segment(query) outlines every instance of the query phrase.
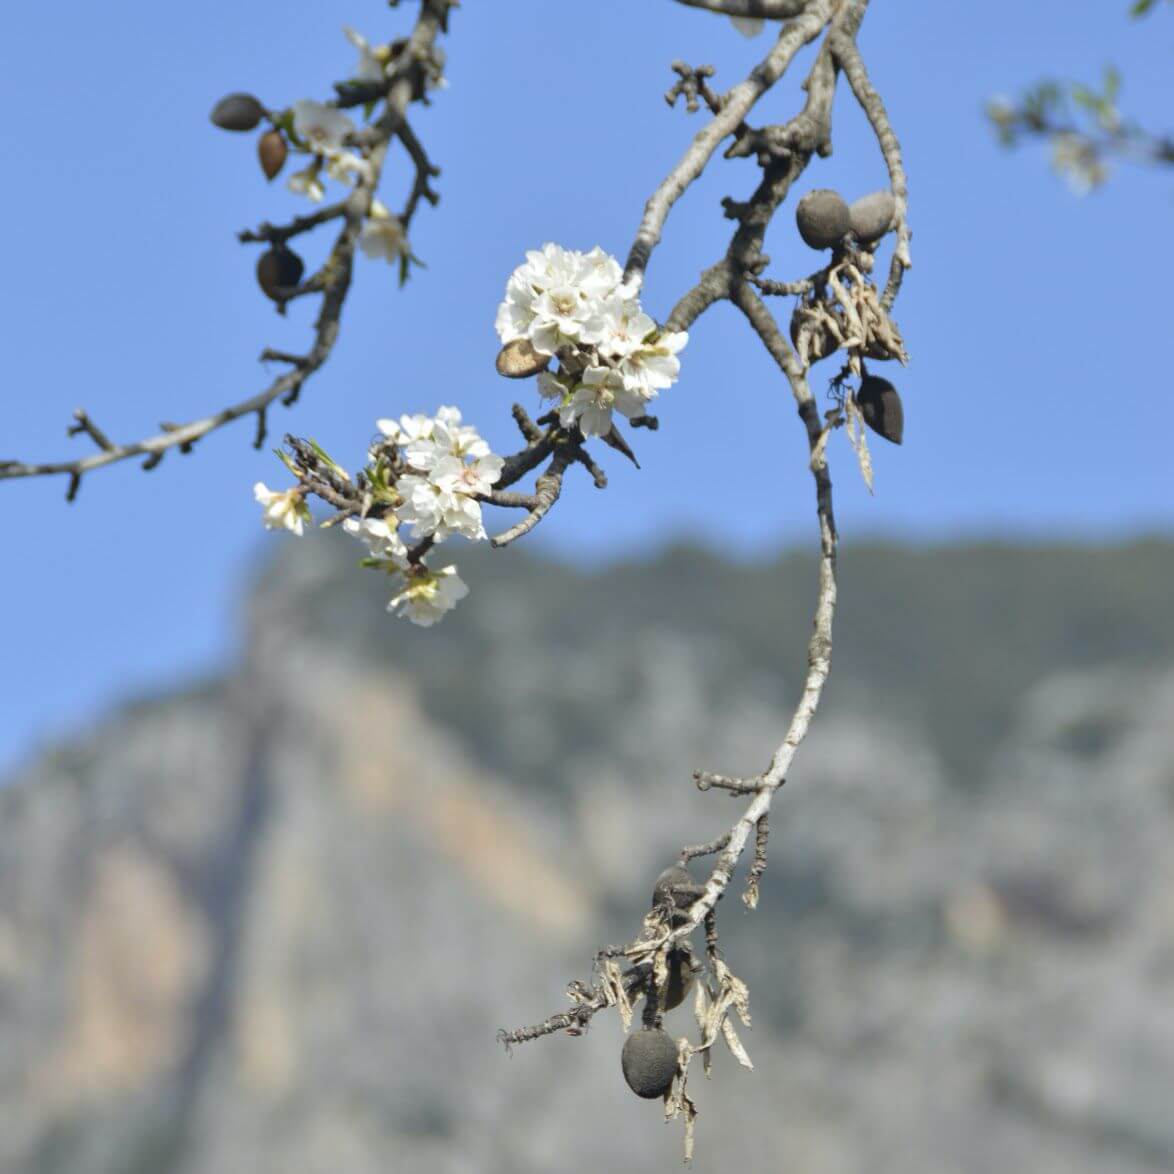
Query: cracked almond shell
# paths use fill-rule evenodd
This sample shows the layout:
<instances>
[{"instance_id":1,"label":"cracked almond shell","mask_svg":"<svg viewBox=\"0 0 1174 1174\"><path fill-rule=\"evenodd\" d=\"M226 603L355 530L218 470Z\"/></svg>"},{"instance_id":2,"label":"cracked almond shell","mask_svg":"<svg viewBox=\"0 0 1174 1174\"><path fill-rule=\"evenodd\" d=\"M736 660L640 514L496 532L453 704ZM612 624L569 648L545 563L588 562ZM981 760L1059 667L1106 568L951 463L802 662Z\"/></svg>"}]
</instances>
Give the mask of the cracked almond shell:
<instances>
[{"instance_id":1,"label":"cracked almond shell","mask_svg":"<svg viewBox=\"0 0 1174 1174\"><path fill-rule=\"evenodd\" d=\"M538 353L529 339L521 338L505 344L499 352L496 359L496 370L501 375L510 378L527 378L545 370L551 362L552 356Z\"/></svg>"},{"instance_id":2,"label":"cracked almond shell","mask_svg":"<svg viewBox=\"0 0 1174 1174\"><path fill-rule=\"evenodd\" d=\"M228 94L217 102L210 114L210 119L218 128L239 132L250 131L258 125L265 113L263 105L253 95L241 92Z\"/></svg>"},{"instance_id":3,"label":"cracked almond shell","mask_svg":"<svg viewBox=\"0 0 1174 1174\"><path fill-rule=\"evenodd\" d=\"M849 206L838 193L830 189L816 189L806 194L799 202L796 208L796 221L801 237L811 248L824 249L837 245L851 228Z\"/></svg>"},{"instance_id":4,"label":"cracked almond shell","mask_svg":"<svg viewBox=\"0 0 1174 1174\"><path fill-rule=\"evenodd\" d=\"M855 398L865 422L871 429L894 444L902 444L904 423L903 407L899 394L893 384L881 377L865 375Z\"/></svg>"},{"instance_id":5,"label":"cracked almond shell","mask_svg":"<svg viewBox=\"0 0 1174 1174\"><path fill-rule=\"evenodd\" d=\"M670 1088L677 1069L678 1050L675 1041L661 1028L643 1028L631 1034L624 1044L621 1058L623 1074L628 1085L635 1094L647 1100L661 1096Z\"/></svg>"}]
</instances>

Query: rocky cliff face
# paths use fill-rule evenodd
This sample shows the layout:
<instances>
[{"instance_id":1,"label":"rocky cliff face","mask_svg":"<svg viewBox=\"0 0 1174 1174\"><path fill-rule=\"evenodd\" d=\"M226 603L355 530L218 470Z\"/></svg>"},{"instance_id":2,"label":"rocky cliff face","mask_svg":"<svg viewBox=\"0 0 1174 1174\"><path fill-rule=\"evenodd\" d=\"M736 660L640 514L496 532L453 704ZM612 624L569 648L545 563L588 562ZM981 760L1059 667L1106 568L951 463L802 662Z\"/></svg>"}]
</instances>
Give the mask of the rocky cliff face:
<instances>
[{"instance_id":1,"label":"rocky cliff face","mask_svg":"<svg viewBox=\"0 0 1174 1174\"><path fill-rule=\"evenodd\" d=\"M727 574L700 556L587 576L530 564L527 580L483 579L447 631L411 633L379 612L376 576L358 574L325 545L297 547L255 590L243 663L225 680L121 714L99 733L37 762L0 792L0 1169L18 1174L364 1174L378 1172L658 1170L677 1164L680 1137L622 1085L619 1023L601 1015L585 1038L556 1037L503 1054L493 1032L559 1010L566 979L587 976L595 947L631 936L652 879L683 842L707 838L729 821L730 800L690 789L692 768L755 769L770 751L797 656L786 661L769 611L749 603L790 590L803 614L802 562ZM1174 852L1174 639L1147 586L1116 592L1104 553L1067 552L1023 568L968 611L947 570L973 575L966 552L944 552L931 580L953 604L952 622L897 616L894 598L927 616L892 568L875 552L870 599L845 615L838 683L778 807L759 912L724 910L726 958L752 986L754 1074L718 1055L712 1083L699 1082L698 1167L901 1174L1148 1171L1174 1167ZM721 591L734 591L738 624L696 622L720 609ZM965 724L968 697L974 726L944 747L941 722ZM1082 587L1054 587L1083 558ZM885 640L894 641L892 685L883 678ZM1035 600L1048 608L1036 627L1021 612ZM1117 574L1138 566L1137 552L1120 551ZM957 697L931 696L949 678Z\"/></svg>"}]
</instances>

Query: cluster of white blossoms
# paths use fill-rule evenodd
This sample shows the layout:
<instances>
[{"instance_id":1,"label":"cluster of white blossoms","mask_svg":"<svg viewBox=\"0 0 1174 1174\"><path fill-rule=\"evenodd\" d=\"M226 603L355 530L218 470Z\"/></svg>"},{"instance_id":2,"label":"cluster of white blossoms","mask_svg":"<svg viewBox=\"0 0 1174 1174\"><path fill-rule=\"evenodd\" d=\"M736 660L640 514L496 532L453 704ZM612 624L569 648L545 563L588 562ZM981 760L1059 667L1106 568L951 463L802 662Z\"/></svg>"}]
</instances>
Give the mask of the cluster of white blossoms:
<instances>
[{"instance_id":1,"label":"cluster of white blossoms","mask_svg":"<svg viewBox=\"0 0 1174 1174\"><path fill-rule=\"evenodd\" d=\"M377 428L401 449L403 461L410 471L399 476L394 486L400 501L394 515L409 528L413 541L430 537L438 543L454 533L475 541L486 537L478 494L487 494L500 477L504 459L493 454L473 426L463 425L461 413L456 407L442 406L434 417L419 415L377 420Z\"/></svg>"},{"instance_id":2,"label":"cluster of white blossoms","mask_svg":"<svg viewBox=\"0 0 1174 1174\"><path fill-rule=\"evenodd\" d=\"M678 379L680 365L677 354L687 341L687 333L662 330L641 308L634 286L626 284L618 261L598 247L585 254L549 244L527 253L527 261L512 272L495 323L503 345L526 339L539 355L559 355L561 370L539 374L539 393L557 401L560 421L565 428L577 424L585 436L606 436L611 429L613 409L630 418L645 416L649 402Z\"/></svg>"},{"instance_id":3,"label":"cluster of white blossoms","mask_svg":"<svg viewBox=\"0 0 1174 1174\"><path fill-rule=\"evenodd\" d=\"M411 559L400 527L413 543L428 539L435 545L456 533L472 540L486 539L479 496L487 494L501 476L504 460L492 453L475 428L463 423L459 409L444 405L432 417L420 414L376 421L383 438L372 446L366 471L366 492L383 513L345 518L341 527L368 549L364 565L404 577L405 587L388 602L388 609L426 628L440 619L469 592L453 564L436 570ZM268 529L286 529L300 537L311 515L301 486L279 493L258 482L253 489L257 501L264 507L263 522ZM345 471L313 446L340 476L346 477Z\"/></svg>"}]
</instances>

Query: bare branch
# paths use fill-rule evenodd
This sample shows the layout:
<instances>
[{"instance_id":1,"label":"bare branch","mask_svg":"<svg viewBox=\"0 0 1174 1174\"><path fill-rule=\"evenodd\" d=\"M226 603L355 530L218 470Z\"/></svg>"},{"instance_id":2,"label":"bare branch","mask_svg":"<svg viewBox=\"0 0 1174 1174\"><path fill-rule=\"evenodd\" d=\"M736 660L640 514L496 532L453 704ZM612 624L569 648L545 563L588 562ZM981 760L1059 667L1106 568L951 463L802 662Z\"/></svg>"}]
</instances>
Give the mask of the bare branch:
<instances>
[{"instance_id":1,"label":"bare branch","mask_svg":"<svg viewBox=\"0 0 1174 1174\"><path fill-rule=\"evenodd\" d=\"M784 26L775 45L765 59L754 69L749 77L729 91L721 110L696 136L685 154L649 199L625 266L625 279L642 278L652 252L660 240L663 226L674 203L701 173L720 142L735 130L758 100L782 75L799 49L817 36L829 19L832 0L808 0L799 19Z\"/></svg>"}]
</instances>

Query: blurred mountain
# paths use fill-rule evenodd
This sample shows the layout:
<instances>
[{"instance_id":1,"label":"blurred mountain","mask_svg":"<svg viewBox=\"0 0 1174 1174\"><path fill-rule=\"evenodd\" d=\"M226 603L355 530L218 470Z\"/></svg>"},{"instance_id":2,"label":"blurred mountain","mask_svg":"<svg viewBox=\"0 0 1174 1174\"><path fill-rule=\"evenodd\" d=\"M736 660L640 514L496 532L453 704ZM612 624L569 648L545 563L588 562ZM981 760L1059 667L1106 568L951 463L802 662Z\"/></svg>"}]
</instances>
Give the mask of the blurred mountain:
<instances>
[{"instance_id":1,"label":"blurred mountain","mask_svg":"<svg viewBox=\"0 0 1174 1174\"><path fill-rule=\"evenodd\" d=\"M749 566L687 548L590 573L510 554L460 551L472 595L440 628L423 632L385 616L386 582L355 567L351 546L325 539L285 544L252 588L242 663L223 680L128 708L101 730L32 764L0 791L0 1164L13 1174L364 1174L380 1172L659 1170L677 1165L681 1135L621 1083L619 1023L601 1014L585 1038L553 1037L504 1054L493 1033L561 1010L568 978L587 978L594 949L632 936L656 874L683 843L708 839L732 820L734 801L690 786L693 768L752 772L768 760L797 687L814 594L814 564L802 555ZM1101 549L849 547L844 554L834 671L823 709L776 809L759 911L726 901L719 920L727 962L751 984L753 1074L719 1054L710 1084L699 1079L697 1170L782 1169L822 1174L1137 1173L1174 1168L1174 853L1174 625L1169 606L1174 546L1157 542ZM684 1008L669 1027L691 1030Z\"/></svg>"}]
</instances>

